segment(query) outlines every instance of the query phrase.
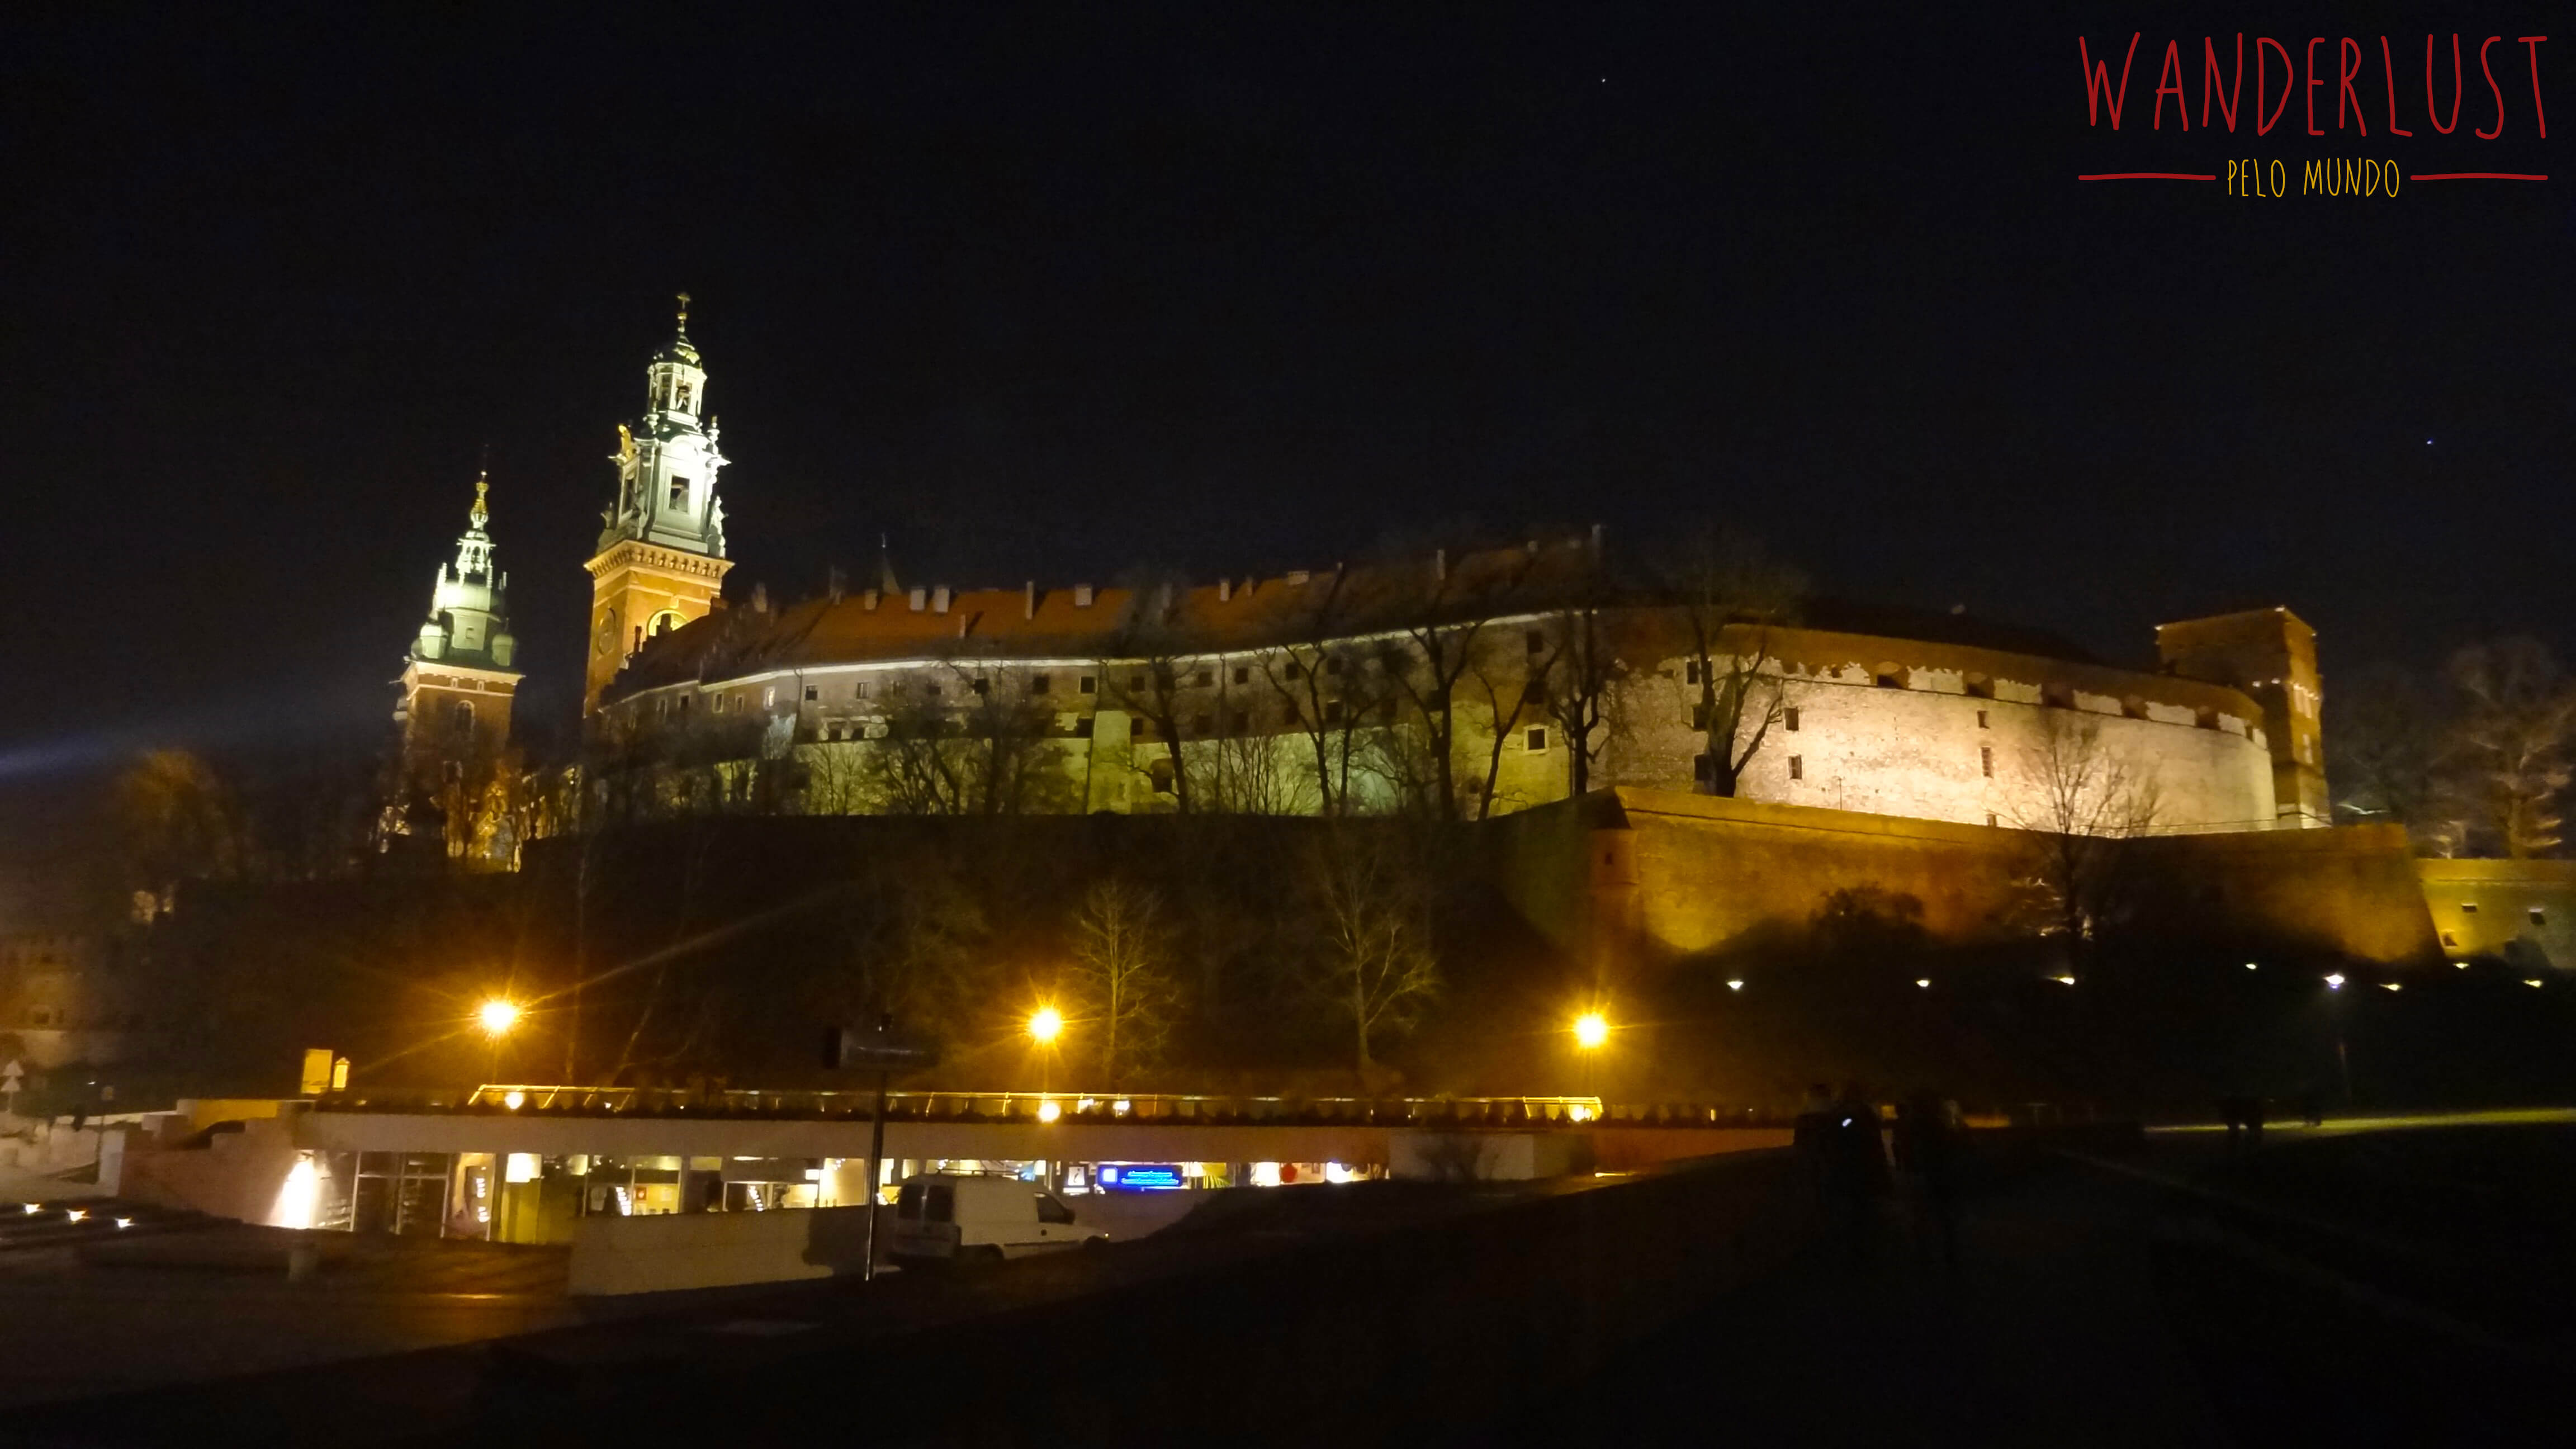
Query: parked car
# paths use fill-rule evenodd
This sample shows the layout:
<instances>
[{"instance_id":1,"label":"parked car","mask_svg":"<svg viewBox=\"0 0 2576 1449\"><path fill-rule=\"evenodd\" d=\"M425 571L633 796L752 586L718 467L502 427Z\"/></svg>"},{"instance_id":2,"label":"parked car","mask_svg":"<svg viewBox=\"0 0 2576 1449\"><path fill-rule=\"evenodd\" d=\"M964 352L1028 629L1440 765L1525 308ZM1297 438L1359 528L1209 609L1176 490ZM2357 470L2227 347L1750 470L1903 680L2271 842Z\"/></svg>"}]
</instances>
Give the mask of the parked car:
<instances>
[{"instance_id":1,"label":"parked car","mask_svg":"<svg viewBox=\"0 0 2576 1449\"><path fill-rule=\"evenodd\" d=\"M1106 1234L1079 1221L1073 1209L1053 1194L1034 1184L1010 1177L955 1174L927 1174L906 1179L899 1187L895 1221L888 1238L888 1256L897 1264L912 1267L991 1262L1109 1241Z\"/></svg>"}]
</instances>

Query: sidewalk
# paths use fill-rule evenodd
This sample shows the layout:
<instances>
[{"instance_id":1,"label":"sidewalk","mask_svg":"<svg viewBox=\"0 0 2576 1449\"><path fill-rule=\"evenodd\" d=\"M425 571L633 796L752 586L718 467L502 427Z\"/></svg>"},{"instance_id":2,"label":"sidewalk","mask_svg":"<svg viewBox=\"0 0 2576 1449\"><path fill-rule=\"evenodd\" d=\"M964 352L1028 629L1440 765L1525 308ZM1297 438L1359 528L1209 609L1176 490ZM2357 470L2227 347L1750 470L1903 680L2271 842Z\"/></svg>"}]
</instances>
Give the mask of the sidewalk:
<instances>
[{"instance_id":1,"label":"sidewalk","mask_svg":"<svg viewBox=\"0 0 2576 1449\"><path fill-rule=\"evenodd\" d=\"M1725 1442L1825 1445L1927 1444L2141 1446L2213 1445L2230 1443L2168 1326L2151 1277L2148 1234L2164 1203L2154 1185L2067 1166L2002 1185L1961 1204L1958 1273L1918 1263L1892 1230L1869 1266L1822 1249L1792 1271L1723 1299L1629 1354L1543 1415L1526 1442L1601 1444Z\"/></svg>"}]
</instances>

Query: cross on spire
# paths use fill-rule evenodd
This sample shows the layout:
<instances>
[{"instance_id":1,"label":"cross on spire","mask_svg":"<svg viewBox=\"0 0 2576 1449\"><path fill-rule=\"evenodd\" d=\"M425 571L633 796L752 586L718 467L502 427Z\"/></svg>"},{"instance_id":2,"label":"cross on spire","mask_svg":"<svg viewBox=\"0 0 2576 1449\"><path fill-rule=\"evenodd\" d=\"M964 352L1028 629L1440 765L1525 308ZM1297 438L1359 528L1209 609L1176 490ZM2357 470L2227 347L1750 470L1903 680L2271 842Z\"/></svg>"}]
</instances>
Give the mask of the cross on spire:
<instances>
[{"instance_id":1,"label":"cross on spire","mask_svg":"<svg viewBox=\"0 0 2576 1449\"><path fill-rule=\"evenodd\" d=\"M680 330L685 331L691 297L689 293L683 291L676 294L678 305L677 319Z\"/></svg>"}]
</instances>

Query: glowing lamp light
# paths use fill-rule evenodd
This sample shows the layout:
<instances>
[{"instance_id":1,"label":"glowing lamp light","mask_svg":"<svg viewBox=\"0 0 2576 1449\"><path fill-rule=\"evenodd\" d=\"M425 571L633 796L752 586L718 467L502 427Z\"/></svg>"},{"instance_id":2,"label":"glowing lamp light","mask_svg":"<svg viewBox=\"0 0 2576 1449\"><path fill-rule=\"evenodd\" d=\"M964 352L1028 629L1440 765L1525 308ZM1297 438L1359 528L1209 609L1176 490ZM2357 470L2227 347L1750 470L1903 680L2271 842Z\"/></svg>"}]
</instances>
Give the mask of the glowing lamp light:
<instances>
[{"instance_id":1,"label":"glowing lamp light","mask_svg":"<svg viewBox=\"0 0 2576 1449\"><path fill-rule=\"evenodd\" d=\"M1063 1020L1057 1009L1051 1006L1044 1006L1032 1014L1027 1023L1028 1035L1039 1044L1049 1044L1057 1040L1062 1030Z\"/></svg>"},{"instance_id":2,"label":"glowing lamp light","mask_svg":"<svg viewBox=\"0 0 2576 1449\"><path fill-rule=\"evenodd\" d=\"M1579 1124L1589 1119L1591 1115L1591 1109L1585 1104L1577 1103L1569 1105L1567 1109L1568 1120Z\"/></svg>"},{"instance_id":3,"label":"glowing lamp light","mask_svg":"<svg viewBox=\"0 0 2576 1449\"><path fill-rule=\"evenodd\" d=\"M2380 983L2383 989L2393 992L2397 992L2403 990L2402 985L2395 983Z\"/></svg>"},{"instance_id":4,"label":"glowing lamp light","mask_svg":"<svg viewBox=\"0 0 2576 1449\"><path fill-rule=\"evenodd\" d=\"M2060 975L2049 978L2060 984L2071 987L2077 984L2077 978L2071 975Z\"/></svg>"},{"instance_id":5,"label":"glowing lamp light","mask_svg":"<svg viewBox=\"0 0 2576 1449\"><path fill-rule=\"evenodd\" d=\"M115 1226L120 1229L131 1228L133 1221L131 1218L119 1217L114 1220Z\"/></svg>"},{"instance_id":6,"label":"glowing lamp light","mask_svg":"<svg viewBox=\"0 0 2576 1449\"><path fill-rule=\"evenodd\" d=\"M496 998L483 1002L477 1013L478 1022L487 1035L497 1037L510 1031L520 1019L523 1011L518 1005L505 999Z\"/></svg>"},{"instance_id":7,"label":"glowing lamp light","mask_svg":"<svg viewBox=\"0 0 2576 1449\"><path fill-rule=\"evenodd\" d=\"M2245 964L2245 968L2249 971L2255 971L2259 969L2259 963L2250 961Z\"/></svg>"},{"instance_id":8,"label":"glowing lamp light","mask_svg":"<svg viewBox=\"0 0 2576 1449\"><path fill-rule=\"evenodd\" d=\"M2524 984L2529 987L2538 988L2544 984L2541 979L2525 979Z\"/></svg>"},{"instance_id":9,"label":"glowing lamp light","mask_svg":"<svg viewBox=\"0 0 2576 1449\"><path fill-rule=\"evenodd\" d=\"M1041 1123L1053 1123L1061 1117L1063 1109L1061 1104L1052 1100L1043 1100L1039 1105L1036 1112L1037 1118Z\"/></svg>"},{"instance_id":10,"label":"glowing lamp light","mask_svg":"<svg viewBox=\"0 0 2576 1449\"><path fill-rule=\"evenodd\" d=\"M1932 984L1929 978L1921 978L1916 980L1914 984L1919 988L1928 990Z\"/></svg>"},{"instance_id":11,"label":"glowing lamp light","mask_svg":"<svg viewBox=\"0 0 2576 1449\"><path fill-rule=\"evenodd\" d=\"M65 1211L67 1221L76 1223L85 1220L88 1215L86 1210L76 1209L70 1209Z\"/></svg>"},{"instance_id":12,"label":"glowing lamp light","mask_svg":"<svg viewBox=\"0 0 2576 1449\"><path fill-rule=\"evenodd\" d=\"M2331 973L2324 977L2325 984L2332 990L2340 990L2346 979L2341 973Z\"/></svg>"},{"instance_id":13,"label":"glowing lamp light","mask_svg":"<svg viewBox=\"0 0 2576 1449\"><path fill-rule=\"evenodd\" d=\"M525 1094L522 1090L513 1089L506 1093L502 1100L506 1109L516 1111L524 1105L526 1098Z\"/></svg>"},{"instance_id":14,"label":"glowing lamp light","mask_svg":"<svg viewBox=\"0 0 2576 1449\"><path fill-rule=\"evenodd\" d=\"M1577 1045L1586 1050L1598 1048L1606 1042L1609 1030L1606 1020L1600 1013L1592 1012L1579 1016L1572 1027Z\"/></svg>"},{"instance_id":15,"label":"glowing lamp light","mask_svg":"<svg viewBox=\"0 0 2576 1449\"><path fill-rule=\"evenodd\" d=\"M23 1212L27 1215L34 1215L42 1212L42 1205L38 1203L23 1203Z\"/></svg>"},{"instance_id":16,"label":"glowing lamp light","mask_svg":"<svg viewBox=\"0 0 2576 1449\"><path fill-rule=\"evenodd\" d=\"M1746 983L1741 979L1730 979L1725 983L1731 991L1741 991Z\"/></svg>"}]
</instances>

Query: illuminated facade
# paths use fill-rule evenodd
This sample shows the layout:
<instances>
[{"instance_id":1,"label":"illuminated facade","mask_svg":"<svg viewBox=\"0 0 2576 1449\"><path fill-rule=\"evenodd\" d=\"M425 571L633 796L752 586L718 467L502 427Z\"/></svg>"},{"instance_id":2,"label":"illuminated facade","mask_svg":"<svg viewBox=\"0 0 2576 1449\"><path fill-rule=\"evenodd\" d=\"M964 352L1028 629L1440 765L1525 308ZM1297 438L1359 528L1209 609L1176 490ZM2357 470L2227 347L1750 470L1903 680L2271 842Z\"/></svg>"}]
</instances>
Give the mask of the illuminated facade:
<instances>
[{"instance_id":1,"label":"illuminated facade","mask_svg":"<svg viewBox=\"0 0 2576 1449\"><path fill-rule=\"evenodd\" d=\"M1398 564L1180 587L874 591L733 610L647 646L603 694L603 715L629 740L688 738L780 767L791 789L770 804L815 813L1210 810L1276 814L1417 809L1480 819L1562 799L1575 788L1578 708L1565 683L1586 649L1602 656L1583 784L1708 789L1698 660L1675 607L1598 587L1597 542L1579 537ZM2050 741L2073 737L2139 805L2120 827L2160 832L2264 829L2289 820L2276 806L2273 736L2283 723L2233 684L2039 653L1949 618L1914 620L1930 638L1864 631L1821 608L1841 628L1732 626L1714 648L1719 668L1749 668L1757 703L1739 727L1738 748L1764 728L1735 791L1742 798L1987 826L2045 828ZM938 789L937 780L991 769L1008 754L1009 798Z\"/></svg>"}]
</instances>

